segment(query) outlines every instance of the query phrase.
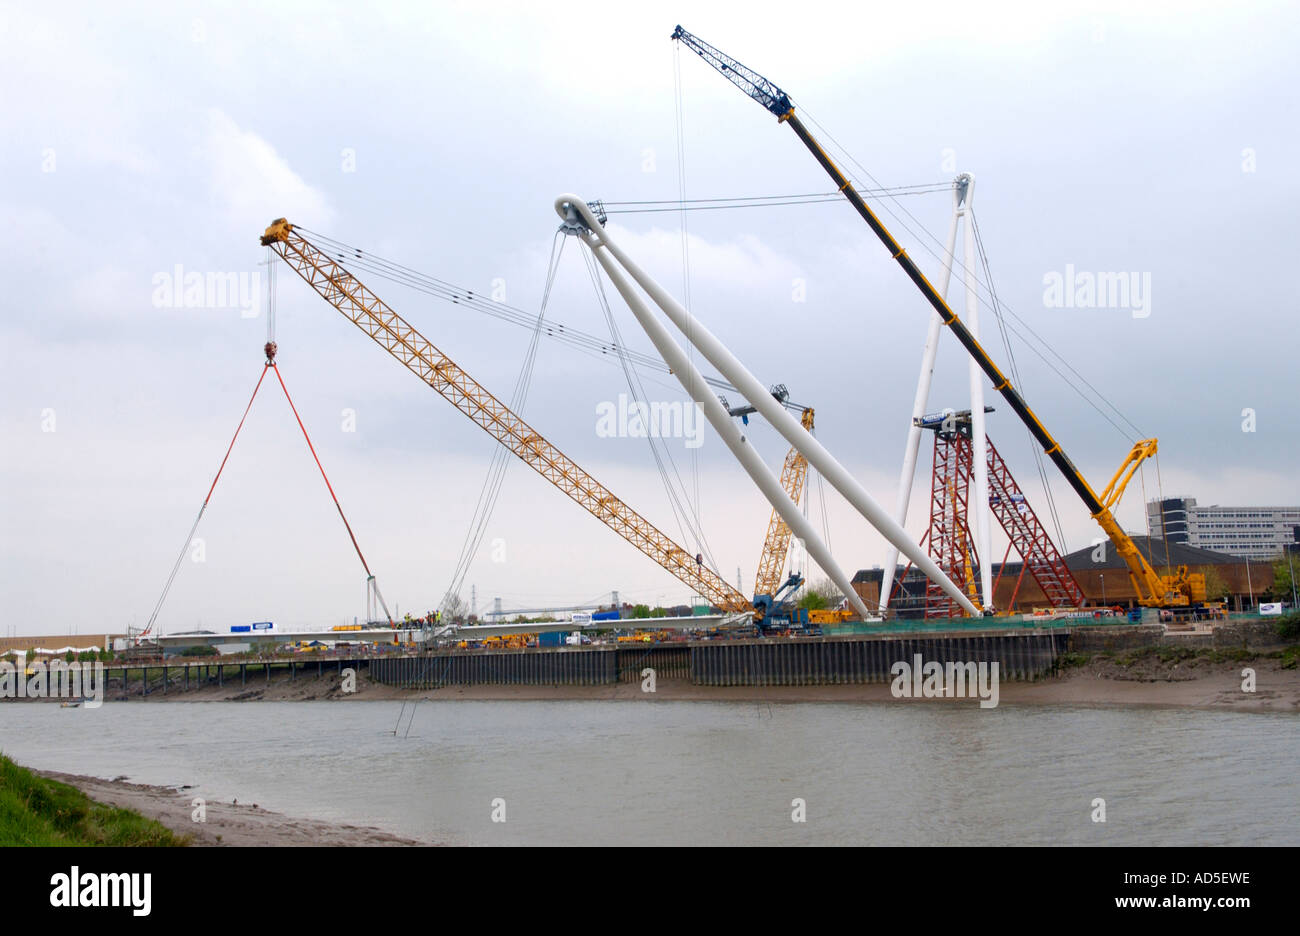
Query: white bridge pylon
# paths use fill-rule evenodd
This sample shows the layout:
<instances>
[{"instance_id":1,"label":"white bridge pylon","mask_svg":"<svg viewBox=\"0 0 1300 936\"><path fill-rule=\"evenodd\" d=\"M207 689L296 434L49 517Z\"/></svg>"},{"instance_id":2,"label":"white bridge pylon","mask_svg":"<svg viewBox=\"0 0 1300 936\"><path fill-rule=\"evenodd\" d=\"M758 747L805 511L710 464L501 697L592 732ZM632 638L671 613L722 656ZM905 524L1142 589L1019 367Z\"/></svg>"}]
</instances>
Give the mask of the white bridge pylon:
<instances>
[{"instance_id":1,"label":"white bridge pylon","mask_svg":"<svg viewBox=\"0 0 1300 936\"><path fill-rule=\"evenodd\" d=\"M568 232L576 235L588 246L686 392L701 406L710 423L792 531L804 541L810 553L864 620L871 616L820 538L714 395L709 392L701 374L619 270L625 270L692 344L746 399L869 522L971 615L981 616L971 601L940 569L835 458L794 418L717 338L620 249L583 200L573 195L560 195L554 205Z\"/></svg>"},{"instance_id":2,"label":"white bridge pylon","mask_svg":"<svg viewBox=\"0 0 1300 936\"><path fill-rule=\"evenodd\" d=\"M991 519L989 503L987 465L987 439L985 427L983 373L973 358L969 361L971 404L974 494L969 510L974 516L974 539L979 560L982 603L989 609L992 605ZM964 218L964 281L966 289L966 324L978 340L978 298L975 268L975 241L971 208L975 176L964 172L954 180L953 209L937 291L947 301L959 224ZM926 413L943 322L936 311L931 313L900 476L895 518L900 527L906 522L922 431L920 421ZM891 543L883 567L880 604L882 612L888 607L900 549Z\"/></svg>"}]
</instances>

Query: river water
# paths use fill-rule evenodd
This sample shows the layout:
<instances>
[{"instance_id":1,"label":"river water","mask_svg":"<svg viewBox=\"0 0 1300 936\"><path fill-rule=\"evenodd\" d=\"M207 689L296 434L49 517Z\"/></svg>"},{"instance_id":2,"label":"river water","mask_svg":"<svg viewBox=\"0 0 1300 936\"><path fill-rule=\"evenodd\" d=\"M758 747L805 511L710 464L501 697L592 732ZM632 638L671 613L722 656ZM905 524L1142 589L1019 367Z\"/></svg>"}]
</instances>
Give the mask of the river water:
<instances>
[{"instance_id":1,"label":"river water","mask_svg":"<svg viewBox=\"0 0 1300 936\"><path fill-rule=\"evenodd\" d=\"M304 702L109 704L95 710L22 703L0 704L0 749L26 766L158 784L189 784L209 800L237 800L295 816L369 825L421 840L450 844L1017 844L1300 845L1300 724L1294 716L1159 709L1004 705L992 710L953 704L763 704L722 702L458 701L419 703L410 726L395 733L401 702ZM1106 822L1093 822L1097 798L1105 800ZM806 822L792 821L801 799Z\"/></svg>"}]
</instances>

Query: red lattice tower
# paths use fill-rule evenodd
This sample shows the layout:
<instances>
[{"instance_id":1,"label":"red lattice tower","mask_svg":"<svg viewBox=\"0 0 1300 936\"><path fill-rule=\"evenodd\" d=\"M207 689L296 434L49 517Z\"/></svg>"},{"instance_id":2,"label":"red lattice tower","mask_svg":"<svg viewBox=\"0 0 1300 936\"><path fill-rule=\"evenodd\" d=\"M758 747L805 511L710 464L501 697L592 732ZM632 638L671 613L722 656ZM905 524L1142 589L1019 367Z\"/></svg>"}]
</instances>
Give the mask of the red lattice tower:
<instances>
[{"instance_id":1,"label":"red lattice tower","mask_svg":"<svg viewBox=\"0 0 1300 936\"><path fill-rule=\"evenodd\" d=\"M929 543L929 552L941 569L958 588L968 592L973 583L967 570L975 564L968 559L968 550L973 548L967 524L967 509L972 463L970 439L959 431L936 430L935 437L931 498L930 526L926 536ZM965 616L966 612L932 580L927 580L925 618L933 618Z\"/></svg>"},{"instance_id":2,"label":"red lattice tower","mask_svg":"<svg viewBox=\"0 0 1300 936\"><path fill-rule=\"evenodd\" d=\"M1053 542L990 440L986 439L988 454L988 474L991 512L997 518L1009 540L1008 551L1013 547L1023 560L1023 566L1010 602L1013 606L1025 572L1029 572L1053 607L1081 607L1085 600L1082 589L1066 565L1063 557Z\"/></svg>"},{"instance_id":3,"label":"red lattice tower","mask_svg":"<svg viewBox=\"0 0 1300 936\"><path fill-rule=\"evenodd\" d=\"M930 525L926 537L930 555L955 584L973 596L979 559L974 549L967 516L973 458L968 411L926 426L936 432L932 477ZM1081 607L1085 599L1080 586L991 441L987 439L990 509L1009 540L994 588L994 594L1012 548L1024 561L1008 606L1014 606L1026 572L1035 580L1051 605L1058 608ZM927 582L925 618L961 617L965 613L934 582Z\"/></svg>"}]
</instances>

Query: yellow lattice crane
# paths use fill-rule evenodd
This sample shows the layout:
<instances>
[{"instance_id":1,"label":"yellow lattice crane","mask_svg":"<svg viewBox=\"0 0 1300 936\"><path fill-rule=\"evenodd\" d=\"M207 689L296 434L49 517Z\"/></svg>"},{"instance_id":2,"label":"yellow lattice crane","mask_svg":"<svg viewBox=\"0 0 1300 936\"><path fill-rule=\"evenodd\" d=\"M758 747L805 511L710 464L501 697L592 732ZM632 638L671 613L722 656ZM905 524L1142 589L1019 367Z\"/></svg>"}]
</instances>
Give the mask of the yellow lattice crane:
<instances>
[{"instance_id":1,"label":"yellow lattice crane","mask_svg":"<svg viewBox=\"0 0 1300 936\"><path fill-rule=\"evenodd\" d=\"M787 606L804 581L799 572L783 577L793 532L777 511L773 509L754 582L754 607L767 613L793 613ZM808 471L808 459L793 446L785 457L781 477L781 485L794 504L799 507L805 494ZM842 623L855 615L849 607L808 610L808 623L819 625ZM800 408L802 428L810 432L814 429L815 412L812 407L798 407L788 402L789 395L784 386L778 384L770 390L776 399L791 409ZM755 408L748 406L727 409L731 415L746 418Z\"/></svg>"},{"instance_id":2,"label":"yellow lattice crane","mask_svg":"<svg viewBox=\"0 0 1300 936\"><path fill-rule=\"evenodd\" d=\"M781 584L792 533L789 527L777 511L773 510L755 578L754 595L774 595ZM782 487L797 507L800 503L805 487L808 469L807 458L792 446L785 459L781 476ZM805 430L812 431L814 424L814 410L810 406L802 409L801 424Z\"/></svg>"},{"instance_id":3,"label":"yellow lattice crane","mask_svg":"<svg viewBox=\"0 0 1300 936\"><path fill-rule=\"evenodd\" d=\"M261 244L268 246L313 289L422 380L570 498L712 604L727 613L753 612L751 601L584 471L459 367L350 273L282 217L273 222L261 236Z\"/></svg>"}]
</instances>

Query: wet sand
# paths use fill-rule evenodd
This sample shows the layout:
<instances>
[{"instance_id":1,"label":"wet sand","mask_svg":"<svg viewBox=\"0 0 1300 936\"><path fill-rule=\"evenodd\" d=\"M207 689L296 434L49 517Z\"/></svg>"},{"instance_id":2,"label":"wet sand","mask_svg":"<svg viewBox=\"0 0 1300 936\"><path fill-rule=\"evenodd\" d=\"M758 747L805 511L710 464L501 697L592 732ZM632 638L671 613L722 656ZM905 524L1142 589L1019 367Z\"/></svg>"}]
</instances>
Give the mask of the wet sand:
<instances>
[{"instance_id":1,"label":"wet sand","mask_svg":"<svg viewBox=\"0 0 1300 936\"><path fill-rule=\"evenodd\" d=\"M288 817L250 804L229 803L209 800L205 803L206 821L197 823L193 820L195 792L189 787L168 787L37 770L42 776L74 786L97 802L128 809L159 822L175 833L188 838L191 845L218 846L406 846L430 844L399 837L375 828Z\"/></svg>"}]
</instances>

